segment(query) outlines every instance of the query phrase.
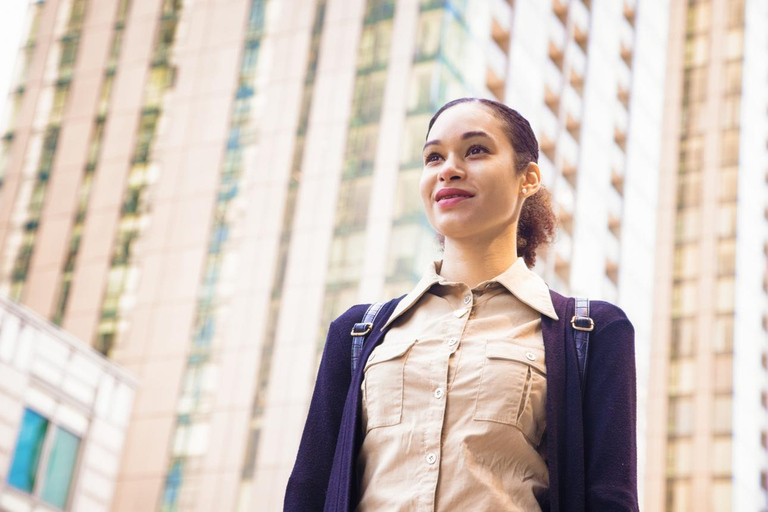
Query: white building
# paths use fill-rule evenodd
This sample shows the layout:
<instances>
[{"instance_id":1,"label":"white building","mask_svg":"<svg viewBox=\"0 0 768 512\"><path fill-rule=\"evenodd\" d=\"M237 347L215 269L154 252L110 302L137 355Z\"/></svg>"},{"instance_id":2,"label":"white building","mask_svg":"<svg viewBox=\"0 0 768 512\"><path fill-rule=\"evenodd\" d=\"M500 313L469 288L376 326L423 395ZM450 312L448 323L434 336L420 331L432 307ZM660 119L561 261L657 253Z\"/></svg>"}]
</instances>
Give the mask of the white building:
<instances>
[{"instance_id":1,"label":"white building","mask_svg":"<svg viewBox=\"0 0 768 512\"><path fill-rule=\"evenodd\" d=\"M85 512L110 511L128 422L137 383L134 379L93 349L21 305L0 297L0 509L10 512L36 512L66 510Z\"/></svg>"}]
</instances>

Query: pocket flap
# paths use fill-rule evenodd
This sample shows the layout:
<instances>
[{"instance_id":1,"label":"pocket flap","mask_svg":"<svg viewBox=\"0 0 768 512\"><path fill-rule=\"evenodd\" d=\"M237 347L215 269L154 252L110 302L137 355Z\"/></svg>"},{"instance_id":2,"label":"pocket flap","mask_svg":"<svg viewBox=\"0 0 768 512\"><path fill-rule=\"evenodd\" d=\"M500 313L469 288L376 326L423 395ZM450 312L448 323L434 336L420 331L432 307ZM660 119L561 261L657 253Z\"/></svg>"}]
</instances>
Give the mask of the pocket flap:
<instances>
[{"instance_id":1,"label":"pocket flap","mask_svg":"<svg viewBox=\"0 0 768 512\"><path fill-rule=\"evenodd\" d=\"M509 340L488 340L486 344L486 357L490 359L505 359L520 362L528 365L536 369L541 373L546 375L546 368L541 351L518 345L515 344Z\"/></svg>"},{"instance_id":2,"label":"pocket flap","mask_svg":"<svg viewBox=\"0 0 768 512\"><path fill-rule=\"evenodd\" d=\"M400 342L396 343L387 344L386 340L380 345L375 348L367 360L364 371L368 369L370 366L397 358L406 353L417 340L413 339L404 343Z\"/></svg>"}]
</instances>

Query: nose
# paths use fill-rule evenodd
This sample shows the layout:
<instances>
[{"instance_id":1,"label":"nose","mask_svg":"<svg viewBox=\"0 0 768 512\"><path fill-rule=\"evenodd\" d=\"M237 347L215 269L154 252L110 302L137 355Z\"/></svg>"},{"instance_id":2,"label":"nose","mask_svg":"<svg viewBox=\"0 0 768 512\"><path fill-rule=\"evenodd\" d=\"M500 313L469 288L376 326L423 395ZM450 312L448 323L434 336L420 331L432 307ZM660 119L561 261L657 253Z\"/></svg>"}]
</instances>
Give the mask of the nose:
<instances>
[{"instance_id":1,"label":"nose","mask_svg":"<svg viewBox=\"0 0 768 512\"><path fill-rule=\"evenodd\" d=\"M438 173L438 180L442 182L443 181L447 181L459 179L463 179L464 173L456 163L456 159L453 155L449 155L446 159L443 165Z\"/></svg>"}]
</instances>

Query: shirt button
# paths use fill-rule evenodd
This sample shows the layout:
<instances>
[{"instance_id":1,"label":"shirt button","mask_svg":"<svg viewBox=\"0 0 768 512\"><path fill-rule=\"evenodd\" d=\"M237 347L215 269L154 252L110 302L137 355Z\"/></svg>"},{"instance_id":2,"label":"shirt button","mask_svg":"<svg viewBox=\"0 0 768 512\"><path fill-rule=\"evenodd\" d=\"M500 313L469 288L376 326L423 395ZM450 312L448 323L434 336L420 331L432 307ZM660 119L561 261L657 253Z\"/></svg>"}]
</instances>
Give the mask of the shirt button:
<instances>
[{"instance_id":1,"label":"shirt button","mask_svg":"<svg viewBox=\"0 0 768 512\"><path fill-rule=\"evenodd\" d=\"M451 338L447 340L447 343L450 345L448 346L452 346L456 344L458 340L457 338Z\"/></svg>"},{"instance_id":2,"label":"shirt button","mask_svg":"<svg viewBox=\"0 0 768 512\"><path fill-rule=\"evenodd\" d=\"M441 388L437 388L434 392L434 394L435 398L439 399L442 398L444 393L442 389Z\"/></svg>"},{"instance_id":3,"label":"shirt button","mask_svg":"<svg viewBox=\"0 0 768 512\"><path fill-rule=\"evenodd\" d=\"M427 463L431 465L435 463L437 459L437 457L434 453L430 453L426 455L426 459Z\"/></svg>"},{"instance_id":4,"label":"shirt button","mask_svg":"<svg viewBox=\"0 0 768 512\"><path fill-rule=\"evenodd\" d=\"M526 358L532 361L536 360L536 356L532 353L530 352L526 352Z\"/></svg>"},{"instance_id":5,"label":"shirt button","mask_svg":"<svg viewBox=\"0 0 768 512\"><path fill-rule=\"evenodd\" d=\"M472 296L466 296L463 300L464 304L470 304L472 300Z\"/></svg>"}]
</instances>

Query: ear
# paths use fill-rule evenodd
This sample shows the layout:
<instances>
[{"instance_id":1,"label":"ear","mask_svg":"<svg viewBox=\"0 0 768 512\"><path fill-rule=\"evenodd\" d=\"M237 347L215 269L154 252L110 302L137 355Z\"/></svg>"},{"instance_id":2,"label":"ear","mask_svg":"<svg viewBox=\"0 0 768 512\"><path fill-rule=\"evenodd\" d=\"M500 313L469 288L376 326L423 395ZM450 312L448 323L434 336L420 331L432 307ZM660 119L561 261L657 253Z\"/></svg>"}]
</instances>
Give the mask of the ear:
<instances>
[{"instance_id":1,"label":"ear","mask_svg":"<svg viewBox=\"0 0 768 512\"><path fill-rule=\"evenodd\" d=\"M521 192L524 187L526 190L525 197L529 197L538 191L541 185L541 174L538 165L534 162L529 162L524 172L521 177L521 182L520 186Z\"/></svg>"}]
</instances>

